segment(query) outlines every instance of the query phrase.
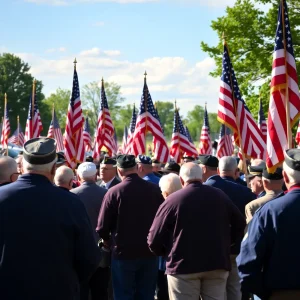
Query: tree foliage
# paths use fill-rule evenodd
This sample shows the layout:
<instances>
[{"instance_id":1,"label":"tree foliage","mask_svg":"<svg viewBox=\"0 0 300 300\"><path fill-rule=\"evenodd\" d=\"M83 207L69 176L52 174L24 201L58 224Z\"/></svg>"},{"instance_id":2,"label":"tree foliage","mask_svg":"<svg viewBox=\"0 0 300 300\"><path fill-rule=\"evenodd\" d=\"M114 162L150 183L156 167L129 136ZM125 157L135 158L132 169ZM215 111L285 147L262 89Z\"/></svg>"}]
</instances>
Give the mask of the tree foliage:
<instances>
[{"instance_id":1,"label":"tree foliage","mask_svg":"<svg viewBox=\"0 0 300 300\"><path fill-rule=\"evenodd\" d=\"M4 106L3 104L4 94L7 93L8 106L9 110L9 115L11 126L12 133L16 129L17 115L19 115L21 125L24 129L28 113L29 103L29 98L32 92L33 77L30 73L30 66L15 55L8 53L0 54L0 98L1 100L0 105L1 115L3 115ZM43 85L41 81L37 81L36 88L36 94L41 111L44 107L42 101L44 98L42 91Z\"/></svg>"},{"instance_id":2,"label":"tree foliage","mask_svg":"<svg viewBox=\"0 0 300 300\"><path fill-rule=\"evenodd\" d=\"M201 49L206 52L215 60L217 67L211 74L214 78L221 76L222 70L222 57L223 51L222 34L225 33L231 59L239 84L243 97L252 113L256 116L258 112L258 100L260 96L263 103L264 112L268 111L268 104L270 96L270 90L269 86L271 77L272 65L272 55L274 48L275 35L277 24L278 4L279 0L237 0L233 7L227 7L226 14L211 23L212 28L218 35L221 41L215 46L209 45L205 42L201 42ZM297 0L288 0L290 25L296 58L300 50L300 13L300 2ZM298 71L300 69L300 62L298 58L296 63Z\"/></svg>"}]
</instances>

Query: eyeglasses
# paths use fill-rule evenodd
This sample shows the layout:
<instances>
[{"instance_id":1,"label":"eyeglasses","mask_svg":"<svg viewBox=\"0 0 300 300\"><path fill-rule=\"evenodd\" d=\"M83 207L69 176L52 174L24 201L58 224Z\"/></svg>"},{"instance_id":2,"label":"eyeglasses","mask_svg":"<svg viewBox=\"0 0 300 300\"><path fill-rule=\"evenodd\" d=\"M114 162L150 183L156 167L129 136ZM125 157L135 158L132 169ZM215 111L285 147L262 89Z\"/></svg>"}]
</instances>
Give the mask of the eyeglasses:
<instances>
[{"instance_id":1,"label":"eyeglasses","mask_svg":"<svg viewBox=\"0 0 300 300\"><path fill-rule=\"evenodd\" d=\"M23 175L20 173L14 173L10 175L10 181L13 182L17 180L20 175Z\"/></svg>"}]
</instances>

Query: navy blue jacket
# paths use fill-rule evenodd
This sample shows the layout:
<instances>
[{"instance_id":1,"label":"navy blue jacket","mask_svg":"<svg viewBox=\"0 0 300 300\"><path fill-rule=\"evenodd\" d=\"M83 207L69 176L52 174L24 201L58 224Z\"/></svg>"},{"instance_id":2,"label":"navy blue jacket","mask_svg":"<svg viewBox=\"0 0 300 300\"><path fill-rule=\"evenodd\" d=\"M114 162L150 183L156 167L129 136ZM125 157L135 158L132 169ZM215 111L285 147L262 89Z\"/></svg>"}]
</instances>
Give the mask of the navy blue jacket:
<instances>
[{"instance_id":1,"label":"navy blue jacket","mask_svg":"<svg viewBox=\"0 0 300 300\"><path fill-rule=\"evenodd\" d=\"M27 174L19 177L17 181L0 188L0 299L11 300L19 299L26 300L79 300L79 283L89 278L96 269L99 263L99 251L93 237L92 229L84 206L76 195L56 187L43 175Z\"/></svg>"},{"instance_id":2,"label":"navy blue jacket","mask_svg":"<svg viewBox=\"0 0 300 300\"><path fill-rule=\"evenodd\" d=\"M270 201L256 211L253 218L249 224L248 231L242 243L240 255L237 258L239 273L243 290L256 294L266 299L272 291L289 289L294 290L300 290L300 261L299 257L300 253L300 189L294 189L283 196Z\"/></svg>"},{"instance_id":3,"label":"navy blue jacket","mask_svg":"<svg viewBox=\"0 0 300 300\"><path fill-rule=\"evenodd\" d=\"M256 198L256 194L252 193L250 189L240 184L236 183L234 179L230 177L224 177L222 178L218 175L214 175L209 178L204 184L217 188L221 189L231 200L237 207L244 217L246 218L245 213L245 206L250 202ZM231 250L231 254L238 254L240 250L240 244L243 238L241 235L240 242L232 245Z\"/></svg>"}]
</instances>

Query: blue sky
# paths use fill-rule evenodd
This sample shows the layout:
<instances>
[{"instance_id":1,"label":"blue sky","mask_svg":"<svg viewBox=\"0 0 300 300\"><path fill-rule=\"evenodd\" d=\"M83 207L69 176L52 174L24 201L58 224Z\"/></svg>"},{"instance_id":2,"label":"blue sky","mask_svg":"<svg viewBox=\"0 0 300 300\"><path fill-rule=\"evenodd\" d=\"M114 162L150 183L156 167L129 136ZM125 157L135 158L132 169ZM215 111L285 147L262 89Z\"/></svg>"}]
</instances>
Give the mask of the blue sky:
<instances>
[{"instance_id":1,"label":"blue sky","mask_svg":"<svg viewBox=\"0 0 300 300\"><path fill-rule=\"evenodd\" d=\"M14 0L10 1L0 0L0 11L10 13L2 14L0 20L1 31L0 51L15 53L31 65L33 75L44 82L44 94L48 95L59 87L71 89L73 64L74 57L77 56L80 87L92 81L99 81L103 76L106 81L114 81L122 86L122 94L127 99L126 103L139 103L143 82L143 74L146 68L148 74L148 84L153 100L172 101L176 98L183 114L198 104L203 105L207 100L209 111L216 112L218 100L219 80L210 78L208 74L214 67L214 62L200 48L200 41L203 40L211 44L217 44L217 37L210 27L211 21L224 14L226 4L232 4L233 0L183 0L55 0Z\"/></svg>"}]
</instances>

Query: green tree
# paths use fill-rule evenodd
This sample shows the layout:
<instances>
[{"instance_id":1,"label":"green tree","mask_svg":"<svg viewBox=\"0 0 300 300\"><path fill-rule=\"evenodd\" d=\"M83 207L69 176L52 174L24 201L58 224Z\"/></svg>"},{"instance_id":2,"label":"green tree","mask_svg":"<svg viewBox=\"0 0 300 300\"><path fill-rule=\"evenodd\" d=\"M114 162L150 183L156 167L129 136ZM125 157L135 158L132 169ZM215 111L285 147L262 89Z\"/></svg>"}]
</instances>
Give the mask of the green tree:
<instances>
[{"instance_id":1,"label":"green tree","mask_svg":"<svg viewBox=\"0 0 300 300\"><path fill-rule=\"evenodd\" d=\"M171 102L167 102L157 101L156 104L156 106L160 119L164 132L165 135L168 140L171 138L172 134L173 127L174 111L174 104Z\"/></svg>"},{"instance_id":2,"label":"green tree","mask_svg":"<svg viewBox=\"0 0 300 300\"><path fill-rule=\"evenodd\" d=\"M67 112L70 99L71 95L71 91L70 90L58 88L58 89L43 101L44 106L45 104L45 108L48 112L52 112L53 103L55 108L55 109L58 120L59 123L62 130L66 129L65 128ZM46 121L44 122L48 121L49 125L51 121L51 113L50 115L50 120L44 120Z\"/></svg>"},{"instance_id":3,"label":"green tree","mask_svg":"<svg viewBox=\"0 0 300 300\"><path fill-rule=\"evenodd\" d=\"M222 63L223 45L221 39L223 32L225 32L227 42L232 62L239 84L243 97L254 116L257 116L258 110L259 94L263 103L264 111L267 112L270 95L270 90L269 86L270 82L272 65L272 55L274 48L275 33L277 25L278 4L278 0L237 0L233 7L227 7L225 15L216 19L211 24L212 29L218 34L220 41L217 46L211 46L204 42L200 42L202 50L208 53L215 60L217 67L211 74L214 77L220 77L222 70ZM288 0L290 25L295 53L299 53L300 39L300 2L297 0ZM297 70L300 70L300 61L296 59ZM268 7L263 5L268 3Z\"/></svg>"},{"instance_id":4,"label":"green tree","mask_svg":"<svg viewBox=\"0 0 300 300\"><path fill-rule=\"evenodd\" d=\"M21 125L24 129L28 113L29 102L29 98L32 92L33 77L30 73L30 66L15 55L8 53L4 53L0 55L0 98L1 100L0 105L1 115L3 115L4 106L2 100L4 98L4 94L7 93L10 123L12 132L16 129L17 115L19 115ZM44 98L42 91L43 85L41 81L37 81L36 86L36 94L38 101L40 110L43 111L43 105L42 101Z\"/></svg>"},{"instance_id":5,"label":"green tree","mask_svg":"<svg viewBox=\"0 0 300 300\"><path fill-rule=\"evenodd\" d=\"M82 104L85 109L89 111L90 122L91 128L95 129L97 122L98 114L101 97L101 87L98 82L94 82L96 81L90 83L83 86L82 91ZM122 103L126 98L122 97L120 92L121 86L113 82L104 82L104 86L108 103L109 108L112 119L115 126L118 116L118 111L120 108Z\"/></svg>"}]
</instances>

